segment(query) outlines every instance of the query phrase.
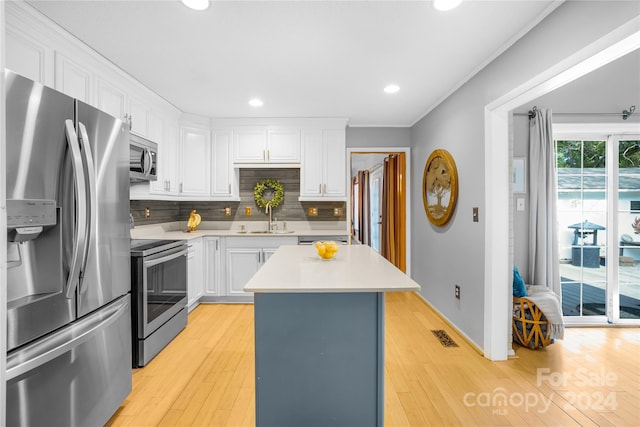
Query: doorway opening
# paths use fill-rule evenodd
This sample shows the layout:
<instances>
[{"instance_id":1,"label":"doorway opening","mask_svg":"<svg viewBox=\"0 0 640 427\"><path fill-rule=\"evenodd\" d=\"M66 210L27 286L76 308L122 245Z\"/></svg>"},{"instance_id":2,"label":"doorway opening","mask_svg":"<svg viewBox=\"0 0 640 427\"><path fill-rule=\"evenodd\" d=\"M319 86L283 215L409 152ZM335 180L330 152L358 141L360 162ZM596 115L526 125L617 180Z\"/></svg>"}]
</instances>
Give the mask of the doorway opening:
<instances>
[{"instance_id":1,"label":"doorway opening","mask_svg":"<svg viewBox=\"0 0 640 427\"><path fill-rule=\"evenodd\" d=\"M410 184L408 178L410 174L409 148L395 148L368 148L348 149L350 177L350 203L348 211L348 220L350 225L352 243L369 245L404 272L410 275Z\"/></svg>"},{"instance_id":2,"label":"doorway opening","mask_svg":"<svg viewBox=\"0 0 640 427\"><path fill-rule=\"evenodd\" d=\"M506 360L511 349L511 323L510 258L509 233L501 232L505 224L510 224L510 160L509 155L510 129L513 119L513 110L639 48L640 44L639 18L636 18L573 55L485 106L485 187L490 190L486 194L487 221L485 225L485 251L493 255L485 258L485 298L484 343L483 348L485 357L491 360Z\"/></svg>"}]
</instances>

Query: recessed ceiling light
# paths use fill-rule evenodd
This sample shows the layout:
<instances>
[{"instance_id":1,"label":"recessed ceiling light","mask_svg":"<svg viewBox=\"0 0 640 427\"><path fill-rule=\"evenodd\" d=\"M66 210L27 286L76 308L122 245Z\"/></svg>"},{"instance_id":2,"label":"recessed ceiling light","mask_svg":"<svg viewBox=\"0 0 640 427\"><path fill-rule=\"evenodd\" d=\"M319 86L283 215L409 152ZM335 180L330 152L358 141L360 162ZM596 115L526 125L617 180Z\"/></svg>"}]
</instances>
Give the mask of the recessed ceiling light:
<instances>
[{"instance_id":1,"label":"recessed ceiling light","mask_svg":"<svg viewBox=\"0 0 640 427\"><path fill-rule=\"evenodd\" d=\"M388 94L392 94L397 92L400 90L399 86L395 85L396 84L392 84L390 85L389 85L384 88L384 92Z\"/></svg>"},{"instance_id":2,"label":"recessed ceiling light","mask_svg":"<svg viewBox=\"0 0 640 427\"><path fill-rule=\"evenodd\" d=\"M256 98L254 98L249 101L249 105L250 105L253 107L259 107L263 106L264 102L260 99Z\"/></svg>"},{"instance_id":3,"label":"recessed ceiling light","mask_svg":"<svg viewBox=\"0 0 640 427\"><path fill-rule=\"evenodd\" d=\"M446 11L451 10L455 8L459 5L461 4L462 0L433 0L433 7L437 10L442 11Z\"/></svg>"},{"instance_id":4,"label":"recessed ceiling light","mask_svg":"<svg viewBox=\"0 0 640 427\"><path fill-rule=\"evenodd\" d=\"M182 3L186 6L192 9L200 11L205 10L209 7L209 0L181 0Z\"/></svg>"}]
</instances>

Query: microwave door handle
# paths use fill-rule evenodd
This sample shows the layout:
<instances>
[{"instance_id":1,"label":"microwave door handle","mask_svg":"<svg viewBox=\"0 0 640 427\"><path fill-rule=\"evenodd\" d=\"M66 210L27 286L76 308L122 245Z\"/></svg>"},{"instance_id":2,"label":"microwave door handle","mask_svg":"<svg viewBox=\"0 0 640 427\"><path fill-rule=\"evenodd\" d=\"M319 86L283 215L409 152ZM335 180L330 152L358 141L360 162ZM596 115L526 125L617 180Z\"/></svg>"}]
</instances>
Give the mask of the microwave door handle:
<instances>
[{"instance_id":1,"label":"microwave door handle","mask_svg":"<svg viewBox=\"0 0 640 427\"><path fill-rule=\"evenodd\" d=\"M160 258L149 260L144 259L143 264L145 269L157 265L167 262L180 257L187 255L187 249L185 248L178 251L162 257Z\"/></svg>"},{"instance_id":2,"label":"microwave door handle","mask_svg":"<svg viewBox=\"0 0 640 427\"><path fill-rule=\"evenodd\" d=\"M86 244L81 269L84 271L88 257L88 253L96 234L97 201L96 182L96 173L91 146L86 128L83 123L79 123L80 143L82 148L81 152L84 156L84 163L86 167L86 174L88 185L88 193L89 215L87 218L85 233L85 238ZM81 284L79 293L83 293L86 289Z\"/></svg>"},{"instance_id":3,"label":"microwave door handle","mask_svg":"<svg viewBox=\"0 0 640 427\"><path fill-rule=\"evenodd\" d=\"M73 169L76 198L75 209L76 221L75 240L73 250L72 259L70 263L69 274L67 281L66 294L66 298L73 298L74 294L79 282L82 264L81 257L85 254L86 238L87 215L86 192L86 186L79 143L72 119L67 119L65 122L65 131L68 144L70 150L72 169Z\"/></svg>"},{"instance_id":4,"label":"microwave door handle","mask_svg":"<svg viewBox=\"0 0 640 427\"><path fill-rule=\"evenodd\" d=\"M144 150L143 148L143 160L144 158L143 171L145 176L149 176L151 172L153 166L152 161L152 157L149 149L145 148Z\"/></svg>"},{"instance_id":5,"label":"microwave door handle","mask_svg":"<svg viewBox=\"0 0 640 427\"><path fill-rule=\"evenodd\" d=\"M154 165L153 160L153 156L151 150L147 149L147 152L149 160L148 165L148 175L150 175L153 169Z\"/></svg>"},{"instance_id":6,"label":"microwave door handle","mask_svg":"<svg viewBox=\"0 0 640 427\"><path fill-rule=\"evenodd\" d=\"M140 157L136 165L135 165L137 170L138 166L140 170L140 173L144 175L146 172L146 164L145 166L146 160L146 149L142 147L140 147L141 149L140 153Z\"/></svg>"}]
</instances>

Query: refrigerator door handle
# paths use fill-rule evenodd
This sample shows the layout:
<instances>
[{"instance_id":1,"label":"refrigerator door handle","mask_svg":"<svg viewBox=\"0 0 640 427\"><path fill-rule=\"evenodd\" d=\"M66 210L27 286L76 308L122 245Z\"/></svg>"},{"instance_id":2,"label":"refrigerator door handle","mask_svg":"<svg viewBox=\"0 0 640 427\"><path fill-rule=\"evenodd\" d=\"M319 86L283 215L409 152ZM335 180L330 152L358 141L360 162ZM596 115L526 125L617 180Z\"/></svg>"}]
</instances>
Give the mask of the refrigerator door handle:
<instances>
[{"instance_id":1,"label":"refrigerator door handle","mask_svg":"<svg viewBox=\"0 0 640 427\"><path fill-rule=\"evenodd\" d=\"M65 122L65 129L68 145L70 149L76 195L77 199L75 205L76 224L74 248L67 281L66 298L73 298L79 281L85 252L86 242L87 213L86 194L86 186L82 158L78 139L72 120L68 119Z\"/></svg>"},{"instance_id":2,"label":"refrigerator door handle","mask_svg":"<svg viewBox=\"0 0 640 427\"><path fill-rule=\"evenodd\" d=\"M121 315L129 315L125 312L129 306L129 298L123 298L120 302L110 306L103 311L88 317L85 322L71 326L49 336L7 357L6 377L7 381L34 370L82 344L113 324Z\"/></svg>"},{"instance_id":3,"label":"refrigerator door handle","mask_svg":"<svg viewBox=\"0 0 640 427\"><path fill-rule=\"evenodd\" d=\"M96 233L95 228L97 224L97 202L95 165L93 160L93 156L87 131L84 123L79 123L80 143L82 148L81 152L84 156L84 163L86 167L88 187L89 214L85 228L85 240L86 244L81 265L81 271L85 268L88 256L88 252ZM80 293L84 292L86 288L80 283Z\"/></svg>"}]
</instances>

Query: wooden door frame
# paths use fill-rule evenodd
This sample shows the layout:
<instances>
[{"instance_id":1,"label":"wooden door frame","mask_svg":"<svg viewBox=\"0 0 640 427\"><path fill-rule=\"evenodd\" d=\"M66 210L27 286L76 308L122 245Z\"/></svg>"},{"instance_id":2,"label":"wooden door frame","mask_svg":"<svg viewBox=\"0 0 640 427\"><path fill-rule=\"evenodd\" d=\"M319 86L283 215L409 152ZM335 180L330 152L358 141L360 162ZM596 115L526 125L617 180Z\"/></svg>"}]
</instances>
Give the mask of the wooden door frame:
<instances>
[{"instance_id":1,"label":"wooden door frame","mask_svg":"<svg viewBox=\"0 0 640 427\"><path fill-rule=\"evenodd\" d=\"M347 147L347 167L348 173L349 203L347 207L347 224L350 230L351 218L352 197L351 184L352 180L351 171L351 164L352 154L384 154L405 153L405 180L406 184L405 193L405 210L406 214L405 223L405 234L406 274L411 276L411 184L411 174L410 147Z\"/></svg>"}]
</instances>

